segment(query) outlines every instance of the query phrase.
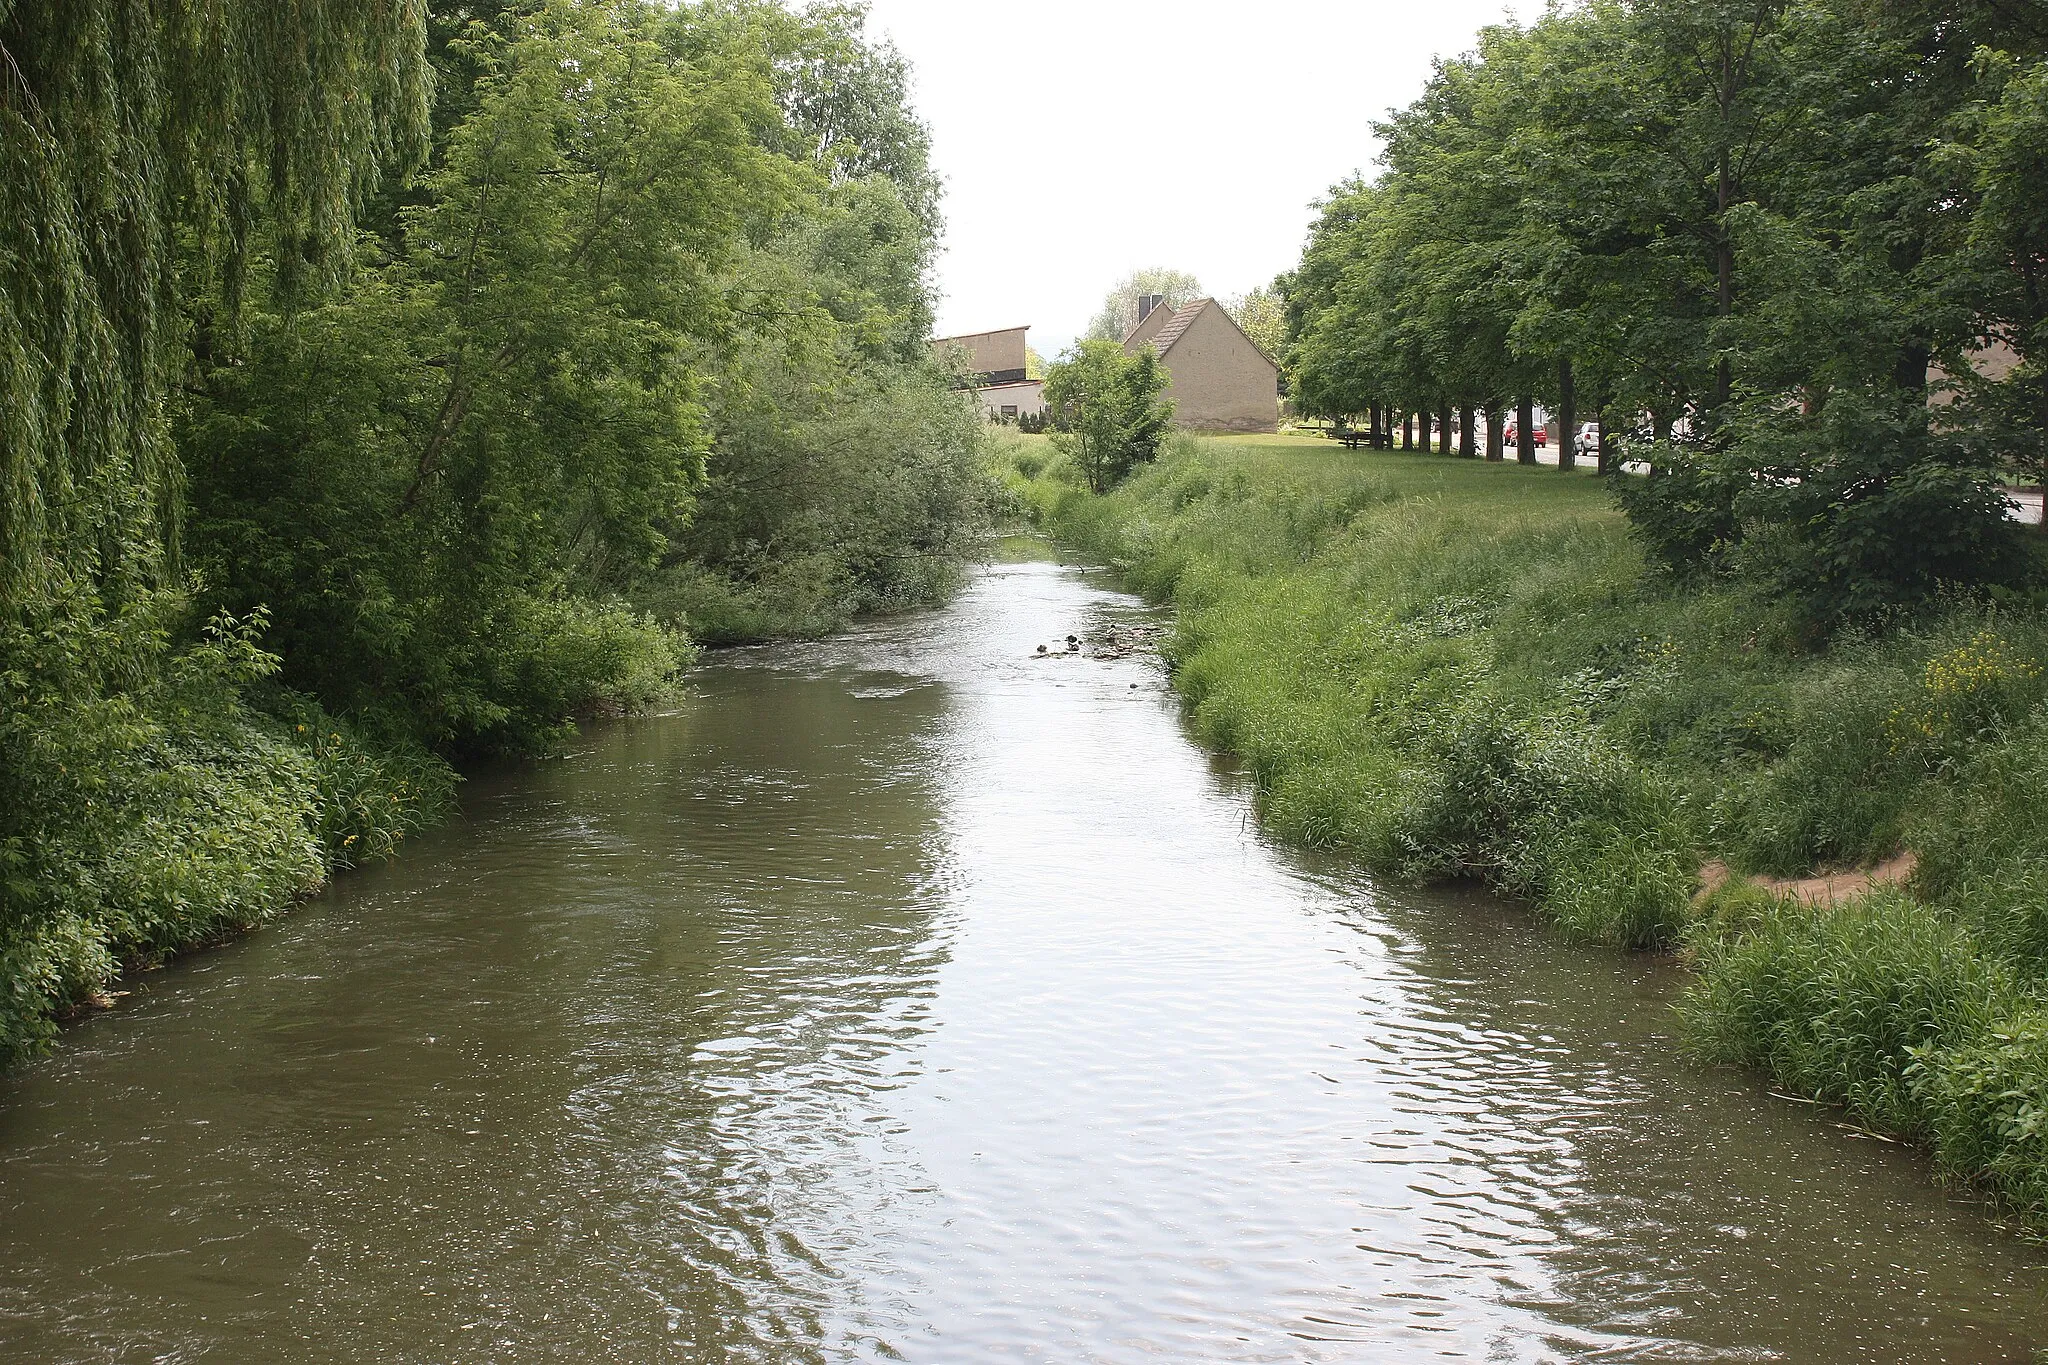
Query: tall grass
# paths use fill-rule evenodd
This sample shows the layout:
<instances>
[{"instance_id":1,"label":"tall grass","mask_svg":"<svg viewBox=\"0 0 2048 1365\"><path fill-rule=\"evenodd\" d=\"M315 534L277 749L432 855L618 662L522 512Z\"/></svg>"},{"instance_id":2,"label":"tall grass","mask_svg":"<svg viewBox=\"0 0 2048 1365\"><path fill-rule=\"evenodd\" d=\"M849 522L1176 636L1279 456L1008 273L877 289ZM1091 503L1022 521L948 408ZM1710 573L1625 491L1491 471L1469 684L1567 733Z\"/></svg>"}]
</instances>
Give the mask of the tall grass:
<instances>
[{"instance_id":1,"label":"tall grass","mask_svg":"<svg viewBox=\"0 0 2048 1365\"><path fill-rule=\"evenodd\" d=\"M1423 879L1476 878L1528 900L1572 937L1624 947L1684 950L1699 970L1682 1012L1703 1056L1755 1065L1874 1124L1932 1143L1949 1171L1991 1185L2031 1215L2048 1218L2048 1008L2037 1003L2048 974L2048 615L2035 603L1958 600L1821 644L1784 604L1726 587L1682 588L1650 572L1596 478L1419 454L1344 451L1310 438L1183 439L1106 497L1089 496L1041 443L1007 450L1007 485L1056 534L1116 564L1134 587L1179 608L1168 655L1198 735L1242 760L1267 823L1294 841L1347 850L1382 873ZM1910 847L1925 859L1914 885L1829 911L1742 887L1701 898L1699 868L1714 857L1747 874L1792 874L1882 858Z\"/></svg>"}]
</instances>

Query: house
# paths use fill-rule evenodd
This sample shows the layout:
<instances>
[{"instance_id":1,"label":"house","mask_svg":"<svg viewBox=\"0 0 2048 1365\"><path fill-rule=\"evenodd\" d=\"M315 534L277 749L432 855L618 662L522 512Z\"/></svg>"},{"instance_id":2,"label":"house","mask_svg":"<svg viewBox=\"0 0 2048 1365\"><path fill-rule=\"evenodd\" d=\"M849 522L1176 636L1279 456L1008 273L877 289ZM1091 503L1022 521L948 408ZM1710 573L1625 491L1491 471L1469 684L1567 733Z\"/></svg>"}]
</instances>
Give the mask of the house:
<instances>
[{"instance_id":1,"label":"house","mask_svg":"<svg viewBox=\"0 0 2048 1365\"><path fill-rule=\"evenodd\" d=\"M1027 325L996 331L932 339L931 345L941 357L953 352L967 372L980 404L991 418L1009 420L1044 412L1042 380L1027 377Z\"/></svg>"},{"instance_id":2,"label":"house","mask_svg":"<svg viewBox=\"0 0 2048 1365\"><path fill-rule=\"evenodd\" d=\"M1272 433L1278 429L1278 365L1247 337L1222 306L1212 299L1199 299L1175 310L1155 295L1140 300L1140 322L1123 343L1125 353L1135 355L1141 347L1151 346L1171 380L1164 396L1174 401L1176 426L1199 430Z\"/></svg>"}]
</instances>

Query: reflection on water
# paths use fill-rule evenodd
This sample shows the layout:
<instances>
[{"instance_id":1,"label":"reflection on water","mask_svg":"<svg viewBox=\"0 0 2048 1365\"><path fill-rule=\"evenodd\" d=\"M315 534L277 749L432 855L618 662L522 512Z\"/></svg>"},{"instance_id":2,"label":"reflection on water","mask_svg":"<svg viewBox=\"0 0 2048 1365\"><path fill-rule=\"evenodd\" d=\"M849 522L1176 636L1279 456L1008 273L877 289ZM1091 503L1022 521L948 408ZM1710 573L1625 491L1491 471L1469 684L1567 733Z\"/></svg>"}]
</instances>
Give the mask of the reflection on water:
<instances>
[{"instance_id":1,"label":"reflection on water","mask_svg":"<svg viewBox=\"0 0 2048 1365\"><path fill-rule=\"evenodd\" d=\"M1559 947L1518 913L1479 896L1401 892L1269 847L1250 826L1243 788L1188 743L1154 660L1034 656L1035 646L1148 615L1089 572L1039 561L991 568L953 608L822 644L733 652L706 669L676 715L599 729L564 761L471 785L467 820L244 943L147 979L148 991L0 1089L0 1360L152 1361L1503 1360L2013 1361L2048 1336L2048 1258L1933 1186L1914 1157L1858 1139L1734 1074L1688 1067L1669 1040L1668 968Z\"/></svg>"}]
</instances>

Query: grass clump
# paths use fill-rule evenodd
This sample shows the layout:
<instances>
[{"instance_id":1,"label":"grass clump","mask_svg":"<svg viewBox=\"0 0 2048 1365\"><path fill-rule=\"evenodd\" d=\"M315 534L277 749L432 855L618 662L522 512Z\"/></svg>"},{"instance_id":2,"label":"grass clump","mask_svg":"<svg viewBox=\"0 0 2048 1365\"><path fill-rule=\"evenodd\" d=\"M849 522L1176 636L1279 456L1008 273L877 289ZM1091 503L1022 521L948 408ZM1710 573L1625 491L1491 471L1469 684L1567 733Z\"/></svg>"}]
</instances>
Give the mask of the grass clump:
<instances>
[{"instance_id":1,"label":"grass clump","mask_svg":"<svg viewBox=\"0 0 2048 1365\"><path fill-rule=\"evenodd\" d=\"M1002 471L1011 496L1057 534L1116 564L1136 588L1179 608L1168 656L1198 736L1242 760L1266 822L1293 841L1347 850L1380 872L1423 879L1475 878L1527 900L1575 939L1688 952L1699 974L1681 1009L1703 1056L1762 1068L1801 1092L1847 1106L1865 1123L1930 1143L1948 1172L1987 1185L2033 1217L2048 1219L2048 612L2023 598L1951 598L1823 641L1797 607L1730 582L1678 584L1650 569L1596 478L1422 454L1345 452L1312 438L1179 438L1107 496L1090 496L1052 451L1020 439ZM1831 908L1777 895L1766 879L1880 860L1908 849L1921 859L1912 883ZM1700 870L1712 858L1735 875L1702 894Z\"/></svg>"}]
</instances>

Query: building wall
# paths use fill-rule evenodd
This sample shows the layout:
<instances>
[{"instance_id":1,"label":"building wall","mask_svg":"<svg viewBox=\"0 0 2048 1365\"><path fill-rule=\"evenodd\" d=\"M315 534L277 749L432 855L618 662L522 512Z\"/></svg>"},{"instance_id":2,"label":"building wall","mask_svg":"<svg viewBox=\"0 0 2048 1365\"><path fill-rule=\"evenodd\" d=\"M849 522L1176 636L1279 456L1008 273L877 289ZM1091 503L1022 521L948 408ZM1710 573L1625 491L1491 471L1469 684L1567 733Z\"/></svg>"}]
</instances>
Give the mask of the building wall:
<instances>
[{"instance_id":1,"label":"building wall","mask_svg":"<svg viewBox=\"0 0 2048 1365\"><path fill-rule=\"evenodd\" d=\"M1026 367L1026 336L1029 327L1017 327L991 332L933 339L932 346L941 352L952 346L964 347L971 357L969 368L978 374L1000 374L1011 372L1021 375Z\"/></svg>"},{"instance_id":2,"label":"building wall","mask_svg":"<svg viewBox=\"0 0 2048 1365\"><path fill-rule=\"evenodd\" d=\"M1038 380L1028 380L1015 383L983 387L977 390L977 398L988 415L1010 418L1025 415L1036 415L1044 411L1043 384ZM1008 414L1002 410L1006 407L1016 409Z\"/></svg>"},{"instance_id":3,"label":"building wall","mask_svg":"<svg viewBox=\"0 0 2048 1365\"><path fill-rule=\"evenodd\" d=\"M1966 356L1977 378L1998 382L2006 380L2017 367L2019 356L2005 341L1995 339L1987 347L1973 348ZM1946 406L1954 403L1958 395L1949 382L1951 378L1938 363L1929 366L1929 403L1936 406Z\"/></svg>"},{"instance_id":4,"label":"building wall","mask_svg":"<svg viewBox=\"0 0 2048 1365\"><path fill-rule=\"evenodd\" d=\"M1123 343L1126 354L1135 354L1136 347L1150 342L1174 315L1176 311L1171 305L1161 304L1144 317Z\"/></svg>"},{"instance_id":5,"label":"building wall","mask_svg":"<svg viewBox=\"0 0 2048 1365\"><path fill-rule=\"evenodd\" d=\"M1220 305L1211 303L1192 321L1161 359L1172 380L1165 395L1176 403L1175 424L1186 429L1269 433L1277 431L1278 415L1277 368L1241 332Z\"/></svg>"}]
</instances>

